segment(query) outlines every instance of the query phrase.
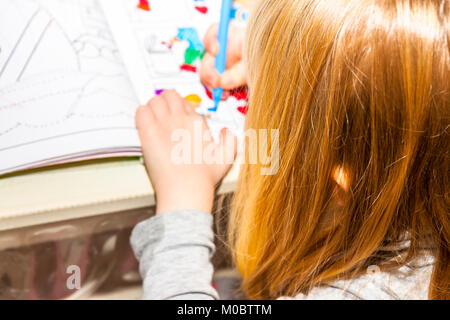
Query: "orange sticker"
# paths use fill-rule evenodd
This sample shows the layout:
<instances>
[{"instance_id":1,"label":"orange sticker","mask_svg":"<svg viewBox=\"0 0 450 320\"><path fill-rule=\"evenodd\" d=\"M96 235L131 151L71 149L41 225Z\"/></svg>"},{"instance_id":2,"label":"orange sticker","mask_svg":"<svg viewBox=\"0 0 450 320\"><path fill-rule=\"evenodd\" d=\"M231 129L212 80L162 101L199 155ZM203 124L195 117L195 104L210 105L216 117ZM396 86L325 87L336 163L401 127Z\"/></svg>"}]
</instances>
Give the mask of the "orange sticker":
<instances>
[{"instance_id":1,"label":"orange sticker","mask_svg":"<svg viewBox=\"0 0 450 320\"><path fill-rule=\"evenodd\" d=\"M200 104L202 100L201 99L197 94L191 94L185 97L185 99L190 103L192 107L197 108Z\"/></svg>"}]
</instances>

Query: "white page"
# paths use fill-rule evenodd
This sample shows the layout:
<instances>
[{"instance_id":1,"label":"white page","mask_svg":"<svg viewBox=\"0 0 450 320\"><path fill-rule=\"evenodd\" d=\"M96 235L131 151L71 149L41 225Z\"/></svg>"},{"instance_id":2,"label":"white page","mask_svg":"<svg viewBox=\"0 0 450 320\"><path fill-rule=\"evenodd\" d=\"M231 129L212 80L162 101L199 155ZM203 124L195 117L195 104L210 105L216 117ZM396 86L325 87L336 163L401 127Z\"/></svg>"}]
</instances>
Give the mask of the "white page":
<instances>
[{"instance_id":1,"label":"white page","mask_svg":"<svg viewBox=\"0 0 450 320\"><path fill-rule=\"evenodd\" d=\"M0 174L48 164L93 158L123 155L135 155L139 153L140 145L134 123L135 110L139 103L153 96L156 89L175 89L184 96L196 94L203 100L197 112L206 113L212 102L206 95L197 74L179 70L187 45L187 41L177 41L169 51L160 42L170 40L178 31L179 27L192 27L196 29L200 40L210 23L218 21L220 1L208 0L151 0L152 12L142 12L136 10L137 0L106 0L102 3L110 23L121 52L117 48L110 29L96 0L0 0ZM210 114L209 124L215 138L223 127L229 127L240 139L245 117L236 108L245 106L246 101L230 98L227 102L222 102L218 112ZM196 4L208 7L210 13L203 15L195 9ZM121 53L127 65L125 71Z\"/></svg>"},{"instance_id":2,"label":"white page","mask_svg":"<svg viewBox=\"0 0 450 320\"><path fill-rule=\"evenodd\" d=\"M211 24L219 22L221 1L217 0L149 0L150 11L141 10L137 6L140 0L99 0L122 56L130 78L142 105L154 95L156 90L165 89L175 89L184 97L195 93L202 101L197 111L210 117L208 123L216 141L220 131L223 127L227 127L237 135L241 141L245 117L237 108L246 106L246 101L232 97L226 101L222 101L217 112L208 112L208 108L213 107L213 102L207 95L204 88L200 82L198 72L187 72L179 69L186 62L185 53L190 43L185 39L178 37L180 28L192 28L197 34L198 40L202 41L205 33ZM199 69L200 63L200 58L190 65ZM206 14L202 13L195 7L203 7L208 9Z\"/></svg>"},{"instance_id":3,"label":"white page","mask_svg":"<svg viewBox=\"0 0 450 320\"><path fill-rule=\"evenodd\" d=\"M58 159L65 162L82 154L85 158L89 153L98 158L100 149L106 157L109 150L116 152L119 148L125 154L135 154L140 145L134 123L134 114L138 103L117 49L102 12L95 0L0 0L0 174L41 164Z\"/></svg>"}]
</instances>

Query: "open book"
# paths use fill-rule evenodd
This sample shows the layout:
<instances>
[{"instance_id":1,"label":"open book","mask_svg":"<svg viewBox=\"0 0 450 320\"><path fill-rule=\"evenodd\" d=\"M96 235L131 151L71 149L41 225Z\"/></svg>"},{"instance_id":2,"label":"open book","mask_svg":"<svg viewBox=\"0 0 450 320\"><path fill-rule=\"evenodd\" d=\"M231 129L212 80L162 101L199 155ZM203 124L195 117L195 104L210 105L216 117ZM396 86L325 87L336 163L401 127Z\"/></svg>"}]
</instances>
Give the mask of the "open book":
<instances>
[{"instance_id":1,"label":"open book","mask_svg":"<svg viewBox=\"0 0 450 320\"><path fill-rule=\"evenodd\" d=\"M134 116L137 106L166 89L175 89L194 104L199 105L196 109L199 113L206 114L213 103L199 80L198 70L203 52L202 39L209 25L219 20L220 1L213 0L0 0L0 175L32 168L88 159L140 155L140 144L134 123ZM214 137L225 126L238 135L242 134L246 108L245 94L238 92L226 101L221 102L218 112L209 114L208 122ZM235 19L242 19L246 15L242 14Z\"/></svg>"}]
</instances>

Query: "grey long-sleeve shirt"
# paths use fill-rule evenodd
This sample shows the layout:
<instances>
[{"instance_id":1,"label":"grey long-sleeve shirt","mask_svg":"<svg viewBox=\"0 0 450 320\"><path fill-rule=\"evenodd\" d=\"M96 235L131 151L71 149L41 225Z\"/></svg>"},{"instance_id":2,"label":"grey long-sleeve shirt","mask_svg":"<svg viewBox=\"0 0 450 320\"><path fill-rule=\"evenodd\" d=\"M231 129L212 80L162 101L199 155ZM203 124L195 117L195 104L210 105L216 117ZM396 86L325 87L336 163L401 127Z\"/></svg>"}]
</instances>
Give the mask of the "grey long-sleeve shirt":
<instances>
[{"instance_id":1,"label":"grey long-sleeve shirt","mask_svg":"<svg viewBox=\"0 0 450 320\"><path fill-rule=\"evenodd\" d=\"M214 269L210 261L215 248L213 242L214 236L212 228L212 215L205 212L187 210L183 211L166 212L139 223L132 232L131 243L136 256L140 263L140 272L143 279L143 299L219 299L218 293L211 284ZM425 257L413 265L408 265L400 268L394 273L378 272L361 276L350 280L340 280L324 286L313 289L307 296L300 294L294 299L427 299L429 281L431 276L433 258Z\"/></svg>"}]
</instances>

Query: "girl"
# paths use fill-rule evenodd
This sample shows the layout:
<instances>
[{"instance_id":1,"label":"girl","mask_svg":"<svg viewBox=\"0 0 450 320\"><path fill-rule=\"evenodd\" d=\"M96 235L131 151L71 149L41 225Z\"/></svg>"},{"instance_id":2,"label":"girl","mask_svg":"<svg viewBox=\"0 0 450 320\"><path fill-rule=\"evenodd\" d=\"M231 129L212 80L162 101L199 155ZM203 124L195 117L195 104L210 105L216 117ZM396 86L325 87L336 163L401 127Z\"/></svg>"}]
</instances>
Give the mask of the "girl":
<instances>
[{"instance_id":1,"label":"girl","mask_svg":"<svg viewBox=\"0 0 450 320\"><path fill-rule=\"evenodd\" d=\"M250 298L295 297L299 299L356 298L373 299L381 298L450 299L449 147L450 84L450 0L260 0L252 13L244 46L250 105L247 122L249 129L278 129L280 158L278 174L261 176L261 163L242 165L230 222L230 243L236 264L242 275L244 290ZM226 162L183 164L174 163L172 133L178 129L191 134L196 127L208 133L207 126L175 92L167 92L139 109L136 118L148 172L157 195L157 216L137 225L131 239L144 281L144 299L217 299L217 293L210 284L213 270L209 259L214 250L211 212L214 189L229 168ZM209 140L202 146L219 157L234 148L225 130L218 145ZM209 77L218 84L217 75Z\"/></svg>"}]
</instances>

